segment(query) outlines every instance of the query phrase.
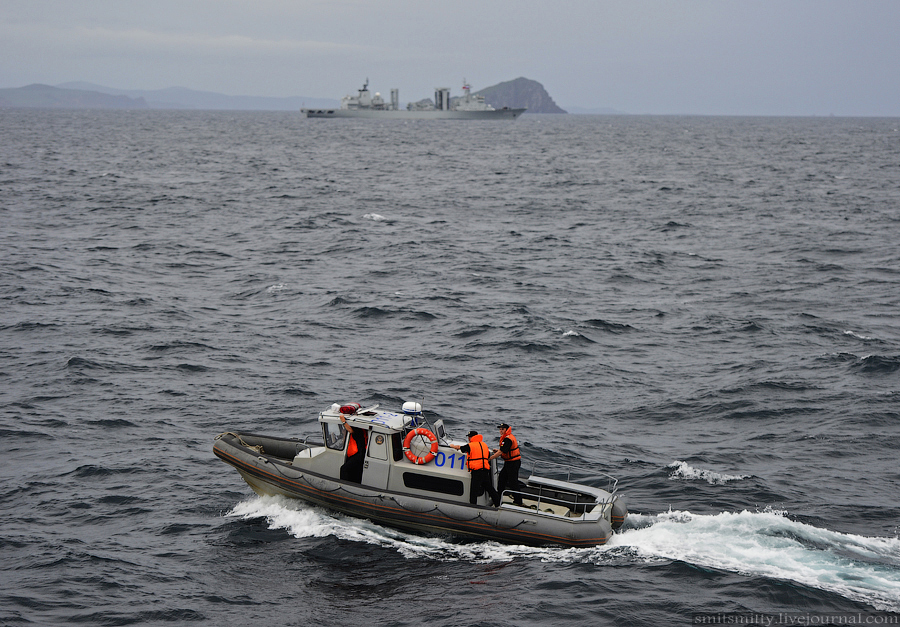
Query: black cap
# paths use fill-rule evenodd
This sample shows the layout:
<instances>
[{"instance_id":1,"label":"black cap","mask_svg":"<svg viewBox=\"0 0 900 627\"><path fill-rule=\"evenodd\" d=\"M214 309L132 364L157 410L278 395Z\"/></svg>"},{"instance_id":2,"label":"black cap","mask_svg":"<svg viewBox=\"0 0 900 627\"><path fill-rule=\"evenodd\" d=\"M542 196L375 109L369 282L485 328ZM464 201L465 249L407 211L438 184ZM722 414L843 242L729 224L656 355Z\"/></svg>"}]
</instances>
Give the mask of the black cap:
<instances>
[{"instance_id":1,"label":"black cap","mask_svg":"<svg viewBox=\"0 0 900 627\"><path fill-rule=\"evenodd\" d=\"M503 429L507 429L511 427L509 425L505 423L500 423L502 424L497 425L497 428Z\"/></svg>"},{"instance_id":2,"label":"black cap","mask_svg":"<svg viewBox=\"0 0 900 627\"><path fill-rule=\"evenodd\" d=\"M467 433L467 438L471 438L472 437L478 435L478 432L474 430L471 431Z\"/></svg>"}]
</instances>

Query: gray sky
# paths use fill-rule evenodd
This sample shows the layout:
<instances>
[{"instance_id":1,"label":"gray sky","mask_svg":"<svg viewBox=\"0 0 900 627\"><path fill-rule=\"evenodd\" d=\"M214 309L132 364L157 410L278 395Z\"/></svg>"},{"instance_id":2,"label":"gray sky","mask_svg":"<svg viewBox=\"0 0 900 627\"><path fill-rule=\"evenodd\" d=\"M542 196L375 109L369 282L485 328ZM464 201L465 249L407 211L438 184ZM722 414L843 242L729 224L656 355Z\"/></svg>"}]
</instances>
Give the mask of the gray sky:
<instances>
[{"instance_id":1,"label":"gray sky","mask_svg":"<svg viewBox=\"0 0 900 627\"><path fill-rule=\"evenodd\" d=\"M458 96L464 78L478 89L521 76L541 82L560 107L608 107L631 113L755 115L900 115L900 0L177 0L0 0L0 87L85 81L122 89L154 89L177 86L236 95L338 98L359 88L368 76L371 89L387 95L392 87L399 87L402 102L431 97L435 86L447 86Z\"/></svg>"}]
</instances>

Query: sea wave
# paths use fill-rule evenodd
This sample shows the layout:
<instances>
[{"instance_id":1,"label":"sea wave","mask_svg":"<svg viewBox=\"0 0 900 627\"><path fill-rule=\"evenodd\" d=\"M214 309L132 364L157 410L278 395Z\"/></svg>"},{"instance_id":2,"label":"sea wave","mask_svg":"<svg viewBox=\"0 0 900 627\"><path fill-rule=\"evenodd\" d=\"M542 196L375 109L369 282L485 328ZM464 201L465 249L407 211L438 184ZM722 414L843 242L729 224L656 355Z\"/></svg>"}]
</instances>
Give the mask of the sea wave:
<instances>
[{"instance_id":1,"label":"sea wave","mask_svg":"<svg viewBox=\"0 0 900 627\"><path fill-rule=\"evenodd\" d=\"M686 511L670 511L654 516L630 516L629 521L634 527L614 536L608 546L632 546L641 556L679 560L698 566L720 569L752 576L760 576L796 582L870 604L881 610L900 611L900 538L866 537L823 529L791 519L785 511L725 512L713 515L699 515Z\"/></svg>"},{"instance_id":2,"label":"sea wave","mask_svg":"<svg viewBox=\"0 0 900 627\"><path fill-rule=\"evenodd\" d=\"M226 516L249 520L264 517L270 529L284 531L297 538L333 536L342 540L360 542L393 549L406 558L442 561L506 562L518 559L532 559L546 562L603 565L625 561L644 563L675 560L702 567L793 582L842 595L885 611L900 612L900 538L868 537L828 530L794 520L784 510L745 511L703 515L681 510L669 511L654 515L630 514L624 527L603 546L588 548L534 547L487 542L459 543L441 537L423 536L384 527L369 521L333 513L301 502L278 497L256 497L237 504Z\"/></svg>"},{"instance_id":3,"label":"sea wave","mask_svg":"<svg viewBox=\"0 0 900 627\"><path fill-rule=\"evenodd\" d=\"M669 478L673 480L681 479L690 480L694 480L698 479L703 480L712 485L721 485L732 481L736 481L750 478L750 475L732 475L721 473L706 469L698 469L694 468L684 461L676 461L667 466L674 469Z\"/></svg>"}]
</instances>

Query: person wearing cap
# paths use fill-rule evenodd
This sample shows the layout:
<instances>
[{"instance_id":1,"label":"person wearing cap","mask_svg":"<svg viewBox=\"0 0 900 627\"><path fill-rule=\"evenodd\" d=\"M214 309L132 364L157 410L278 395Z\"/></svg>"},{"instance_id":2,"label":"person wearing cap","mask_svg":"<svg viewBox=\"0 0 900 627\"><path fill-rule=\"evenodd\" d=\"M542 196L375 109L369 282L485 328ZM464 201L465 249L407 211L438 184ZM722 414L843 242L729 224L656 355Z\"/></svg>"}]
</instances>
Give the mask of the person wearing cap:
<instances>
[{"instance_id":1,"label":"person wearing cap","mask_svg":"<svg viewBox=\"0 0 900 627\"><path fill-rule=\"evenodd\" d=\"M505 423L497 424L500 434L499 448L492 453L490 460L500 457L504 460L504 464L499 474L498 481L498 492L502 495L503 491L507 489L513 490L513 501L515 505L522 506L521 485L518 479L518 475L521 464L521 456L517 440L513 434L509 425Z\"/></svg>"},{"instance_id":2,"label":"person wearing cap","mask_svg":"<svg viewBox=\"0 0 900 627\"><path fill-rule=\"evenodd\" d=\"M470 495L470 504L477 505L477 500L486 490L494 506L500 506L500 495L494 488L492 482L489 447L483 442L482 436L473 430L467 434L468 444L462 445L449 445L467 455L467 466L471 474Z\"/></svg>"}]
</instances>

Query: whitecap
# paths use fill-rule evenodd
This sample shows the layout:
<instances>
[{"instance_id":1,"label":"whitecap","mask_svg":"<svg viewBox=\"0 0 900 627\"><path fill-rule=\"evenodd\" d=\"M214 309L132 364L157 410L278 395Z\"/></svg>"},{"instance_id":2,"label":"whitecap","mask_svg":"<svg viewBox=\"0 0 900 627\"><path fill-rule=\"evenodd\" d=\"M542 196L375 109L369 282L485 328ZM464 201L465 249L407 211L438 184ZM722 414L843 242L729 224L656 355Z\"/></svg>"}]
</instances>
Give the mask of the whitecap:
<instances>
[{"instance_id":1,"label":"whitecap","mask_svg":"<svg viewBox=\"0 0 900 627\"><path fill-rule=\"evenodd\" d=\"M718 569L755 577L759 576L791 581L839 594L847 598L868 603L881 610L900 611L900 538L866 537L832 531L792 520L782 511L767 510L762 512L725 512L713 515L700 515L684 511L669 511L639 522L638 526L613 536L607 547L628 547L647 559L669 558L702 567Z\"/></svg>"},{"instance_id":2,"label":"whitecap","mask_svg":"<svg viewBox=\"0 0 900 627\"><path fill-rule=\"evenodd\" d=\"M703 469L696 469L690 466L687 462L681 461L675 461L667 467L675 469L669 478L672 480L681 479L691 480L698 479L707 481L710 485L721 485L731 481L742 480L750 477L750 475L730 475L709 470Z\"/></svg>"}]
</instances>

